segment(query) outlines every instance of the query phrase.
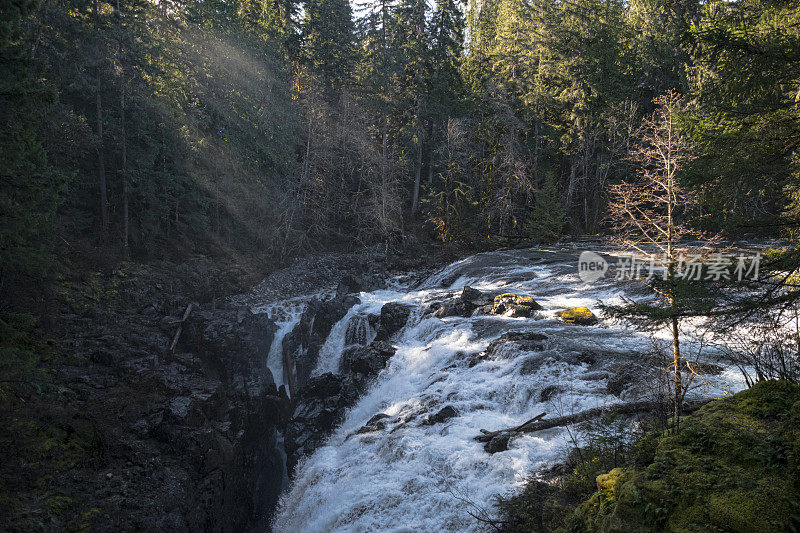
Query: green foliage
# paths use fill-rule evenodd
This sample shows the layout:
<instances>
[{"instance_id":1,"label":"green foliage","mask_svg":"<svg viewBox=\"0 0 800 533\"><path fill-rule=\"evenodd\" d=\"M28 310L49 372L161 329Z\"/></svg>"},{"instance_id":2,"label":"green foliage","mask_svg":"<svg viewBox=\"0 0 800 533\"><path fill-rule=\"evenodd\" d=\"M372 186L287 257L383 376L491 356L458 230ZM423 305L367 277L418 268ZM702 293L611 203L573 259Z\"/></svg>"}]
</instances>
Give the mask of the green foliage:
<instances>
[{"instance_id":1,"label":"green foliage","mask_svg":"<svg viewBox=\"0 0 800 533\"><path fill-rule=\"evenodd\" d=\"M508 512L513 525L528 519L532 508L550 521L535 531L689 531L694 530L757 531L781 531L798 527L796 495L800 482L800 424L800 387L780 381L762 382L746 391L712 402L684 420L684 430L678 434L648 433L628 451L630 466L596 474L593 486L583 481L593 473L590 460L583 472L577 469L565 476L559 488L545 490L533 483L513 501L514 505L502 508ZM556 515L551 512L557 502L566 502L570 507ZM585 488L571 493L565 490L574 486ZM531 529L511 527L513 531Z\"/></svg>"},{"instance_id":2,"label":"green foliage","mask_svg":"<svg viewBox=\"0 0 800 533\"><path fill-rule=\"evenodd\" d=\"M4 396L9 384L21 379L29 379L37 363L39 363L41 347L31 339L31 335L38 319L29 313L22 313L10 311L0 315L0 375L5 383L0 383L0 401Z\"/></svg>"},{"instance_id":3,"label":"green foliage","mask_svg":"<svg viewBox=\"0 0 800 533\"><path fill-rule=\"evenodd\" d=\"M697 110L685 117L685 125L702 147L702 154L695 163L692 179L705 189L705 200L719 222L728 226L737 221L751 231L754 222L767 222L788 205L787 215L795 219L793 192L797 183L796 152L799 146L797 132L800 127L800 108L796 97L798 93L800 36L798 29L798 3L794 0L774 2L749 0L732 4L718 1L703 4L701 17L691 28L692 55L696 66L694 84L698 99Z\"/></svg>"},{"instance_id":4,"label":"green foliage","mask_svg":"<svg viewBox=\"0 0 800 533\"><path fill-rule=\"evenodd\" d=\"M561 235L565 221L564 211L553 173L548 171L544 185L535 197L534 204L528 219L523 228L524 233L535 243L552 243L557 241Z\"/></svg>"},{"instance_id":5,"label":"green foliage","mask_svg":"<svg viewBox=\"0 0 800 533\"><path fill-rule=\"evenodd\" d=\"M423 205L428 216L427 221L432 227L435 235L442 242L451 242L465 239L468 235L468 227L466 222L469 217L469 213L475 204L469 186L462 182L452 179L449 174L439 178L427 192L427 196L423 201Z\"/></svg>"},{"instance_id":6,"label":"green foliage","mask_svg":"<svg viewBox=\"0 0 800 533\"><path fill-rule=\"evenodd\" d=\"M20 304L35 283L50 276L54 263L52 252L52 220L61 200L64 178L49 166L41 141L40 128L46 114L56 100L52 86L44 82L41 62L32 59L23 41L23 21L35 6L34 2L3 0L0 24L0 292L0 309Z\"/></svg>"}]
</instances>

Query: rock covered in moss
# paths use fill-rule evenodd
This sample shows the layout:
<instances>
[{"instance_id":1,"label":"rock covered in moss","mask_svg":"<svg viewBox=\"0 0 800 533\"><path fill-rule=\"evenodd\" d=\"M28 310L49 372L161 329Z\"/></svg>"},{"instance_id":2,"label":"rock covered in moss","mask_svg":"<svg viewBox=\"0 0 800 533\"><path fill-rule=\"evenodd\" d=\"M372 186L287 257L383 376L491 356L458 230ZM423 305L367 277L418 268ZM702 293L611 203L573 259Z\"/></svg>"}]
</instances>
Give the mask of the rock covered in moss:
<instances>
[{"instance_id":1,"label":"rock covered in moss","mask_svg":"<svg viewBox=\"0 0 800 533\"><path fill-rule=\"evenodd\" d=\"M532 297L513 293L505 293L499 295L494 298L492 310L492 314L503 314L516 317L528 317L532 315L534 311L541 309L541 307Z\"/></svg>"},{"instance_id":2,"label":"rock covered in moss","mask_svg":"<svg viewBox=\"0 0 800 533\"><path fill-rule=\"evenodd\" d=\"M573 519L590 531L705 531L761 532L795 530L800 524L795 501L800 480L800 386L774 381L759 384L734 396L712 402L683 420L680 433L662 435L657 438L651 464L646 467L617 468L597 477L597 492L574 510Z\"/></svg>"},{"instance_id":3,"label":"rock covered in moss","mask_svg":"<svg viewBox=\"0 0 800 533\"><path fill-rule=\"evenodd\" d=\"M556 315L564 321L569 323L573 323L579 325L595 325L598 321L597 317L586 307L583 306L570 308L557 312Z\"/></svg>"}]
</instances>

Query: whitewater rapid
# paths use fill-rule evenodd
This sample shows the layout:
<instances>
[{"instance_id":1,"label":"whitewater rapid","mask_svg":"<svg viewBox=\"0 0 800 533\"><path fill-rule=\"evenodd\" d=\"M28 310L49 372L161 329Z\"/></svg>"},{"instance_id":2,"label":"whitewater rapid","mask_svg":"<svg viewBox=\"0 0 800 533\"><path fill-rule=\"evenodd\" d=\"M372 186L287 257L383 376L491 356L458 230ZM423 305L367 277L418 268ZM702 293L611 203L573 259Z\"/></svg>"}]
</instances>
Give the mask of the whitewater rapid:
<instances>
[{"instance_id":1,"label":"whitewater rapid","mask_svg":"<svg viewBox=\"0 0 800 533\"><path fill-rule=\"evenodd\" d=\"M418 287L383 290L359 294L361 301L334 327L321 352L316 374L337 369L348 324L355 317L378 313L385 303L397 301L414 305L415 311L393 341L398 351L325 444L298 464L292 483L282 497L272 525L277 532L378 531L482 531L487 527L472 515L494 515L493 498L517 490L530 475L562 459L571 445L567 429L557 428L513 438L507 451L489 455L475 438L481 428L494 430L517 425L544 411L554 417L632 398L636 391L625 391L620 398L606 392L610 369L635 364L659 342L667 341L666 331L645 336L605 319L591 327L568 325L555 318L555 312L566 307L585 306L597 311L599 302L618 303L633 287L610 279L586 284L577 277L577 252L547 250L520 250L479 254L447 266ZM423 313L426 304L468 286L485 291L504 291L530 295L545 308L532 318L493 316L435 318ZM469 357L485 350L491 341L510 331L536 332L546 335L542 352L505 350L493 357L476 360ZM744 388L740 375L731 369L711 378L694 393L713 397ZM358 435L353 433L379 412L390 416L385 430ZM444 422L428 426L421 421L446 406L454 407L459 415ZM589 352L597 354L594 365L570 356ZM547 386L556 391L543 402L541 393Z\"/></svg>"}]
</instances>

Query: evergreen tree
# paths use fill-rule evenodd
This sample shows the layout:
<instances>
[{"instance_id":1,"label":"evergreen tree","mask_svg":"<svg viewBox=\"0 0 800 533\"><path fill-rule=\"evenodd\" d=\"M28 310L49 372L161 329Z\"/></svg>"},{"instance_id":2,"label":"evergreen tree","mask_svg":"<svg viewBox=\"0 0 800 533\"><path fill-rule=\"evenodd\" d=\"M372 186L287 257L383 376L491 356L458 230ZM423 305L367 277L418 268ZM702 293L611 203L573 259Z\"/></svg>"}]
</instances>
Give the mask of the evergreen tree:
<instances>
[{"instance_id":1,"label":"evergreen tree","mask_svg":"<svg viewBox=\"0 0 800 533\"><path fill-rule=\"evenodd\" d=\"M22 0L3 0L0 27L0 369L5 379L16 377L36 362L35 347L28 335L35 323L34 303L45 294L55 261L52 248L52 220L62 198L63 179L48 163L40 137L40 128L47 112L56 100L53 89L42 81L41 65L31 57L24 44L23 23L36 6L34 2Z\"/></svg>"},{"instance_id":2,"label":"evergreen tree","mask_svg":"<svg viewBox=\"0 0 800 533\"><path fill-rule=\"evenodd\" d=\"M686 124L702 147L702 152L690 177L694 183L707 185L709 192L704 199L718 224L742 224L751 229L756 225L765 223L774 229L774 215L795 202L799 174L796 156L800 147L800 107L797 96L800 77L800 30L800 4L795 1L765 2L749 0L736 3L713 2L705 5L702 18L692 29L693 55L697 66L693 83L698 99L698 111L686 117Z\"/></svg>"},{"instance_id":3,"label":"evergreen tree","mask_svg":"<svg viewBox=\"0 0 800 533\"><path fill-rule=\"evenodd\" d=\"M524 228L526 234L534 243L552 243L558 241L564 226L564 210L553 172L548 172L543 187L536 193L533 207Z\"/></svg>"},{"instance_id":4,"label":"evergreen tree","mask_svg":"<svg viewBox=\"0 0 800 533\"><path fill-rule=\"evenodd\" d=\"M305 4L305 16L302 26L302 39L305 59L312 73L320 76L328 91L333 91L346 86L355 63L354 34L354 26L351 6L347 0L308 0Z\"/></svg>"}]
</instances>

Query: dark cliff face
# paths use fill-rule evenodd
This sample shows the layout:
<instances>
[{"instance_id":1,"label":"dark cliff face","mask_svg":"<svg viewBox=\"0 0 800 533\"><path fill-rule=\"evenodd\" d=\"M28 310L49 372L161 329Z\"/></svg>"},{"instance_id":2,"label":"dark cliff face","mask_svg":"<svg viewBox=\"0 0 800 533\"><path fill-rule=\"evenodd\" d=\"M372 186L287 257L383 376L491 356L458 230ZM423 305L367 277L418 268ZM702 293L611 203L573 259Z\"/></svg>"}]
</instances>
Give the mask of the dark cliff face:
<instances>
[{"instance_id":1,"label":"dark cliff face","mask_svg":"<svg viewBox=\"0 0 800 533\"><path fill-rule=\"evenodd\" d=\"M8 501L14 518L6 525L11 530L265 531L286 475L279 434L289 413L288 399L278 391L265 362L277 327L266 315L254 315L246 306L215 307L205 279L215 280L215 270L206 275L189 268L190 276L170 265L161 270L151 267L111 278L91 294L82 286L71 293L59 316L60 354L52 356L54 371L42 387L17 387L15 411L0 407L0 508ZM184 324L174 352L168 351L187 307L194 299L193 308ZM235 286L218 283L217 292L242 290Z\"/></svg>"},{"instance_id":2,"label":"dark cliff face","mask_svg":"<svg viewBox=\"0 0 800 533\"><path fill-rule=\"evenodd\" d=\"M246 308L198 311L187 322L179 347L197 356L202 363L201 373L195 377L201 382L211 384L218 393L211 396L194 398L192 406L206 416L187 416L170 428L178 434L171 441L202 461L200 473L207 488L198 504L205 505L214 529L240 531L246 529L264 529L277 501L284 479L284 460L277 444L277 433L282 427L288 411L288 398L280 394L266 364L270 346L276 330L274 323L264 315L254 315Z\"/></svg>"},{"instance_id":3,"label":"dark cliff face","mask_svg":"<svg viewBox=\"0 0 800 533\"><path fill-rule=\"evenodd\" d=\"M146 265L126 263L113 272L96 272L70 278L59 287L41 343L42 363L34 380L0 387L0 514L10 517L2 527L12 530L268 531L270 517L286 479L283 441L288 452L290 465L321 442L335 425L342 407L352 405L369 380L390 358L392 348L377 344L366 349L367 331L374 327L388 337L406 321L406 311L359 318L362 331L349 337L361 345L343 356L342 375L322 382L323 390L289 400L281 387L277 389L265 362L277 328L265 315L253 315L248 307L337 286L335 297L309 304L310 312L282 343L302 385L309 386L319 350L335 324L357 300L356 292L382 287L388 272L384 257L370 253L313 256L270 274L254 288L258 274L199 256L180 264L163 261ZM181 332L174 351L169 349L180 326ZM184 323L179 322L192 302L192 309ZM424 268L413 277L418 281L426 275ZM298 408L294 424L288 422Z\"/></svg>"}]
</instances>

